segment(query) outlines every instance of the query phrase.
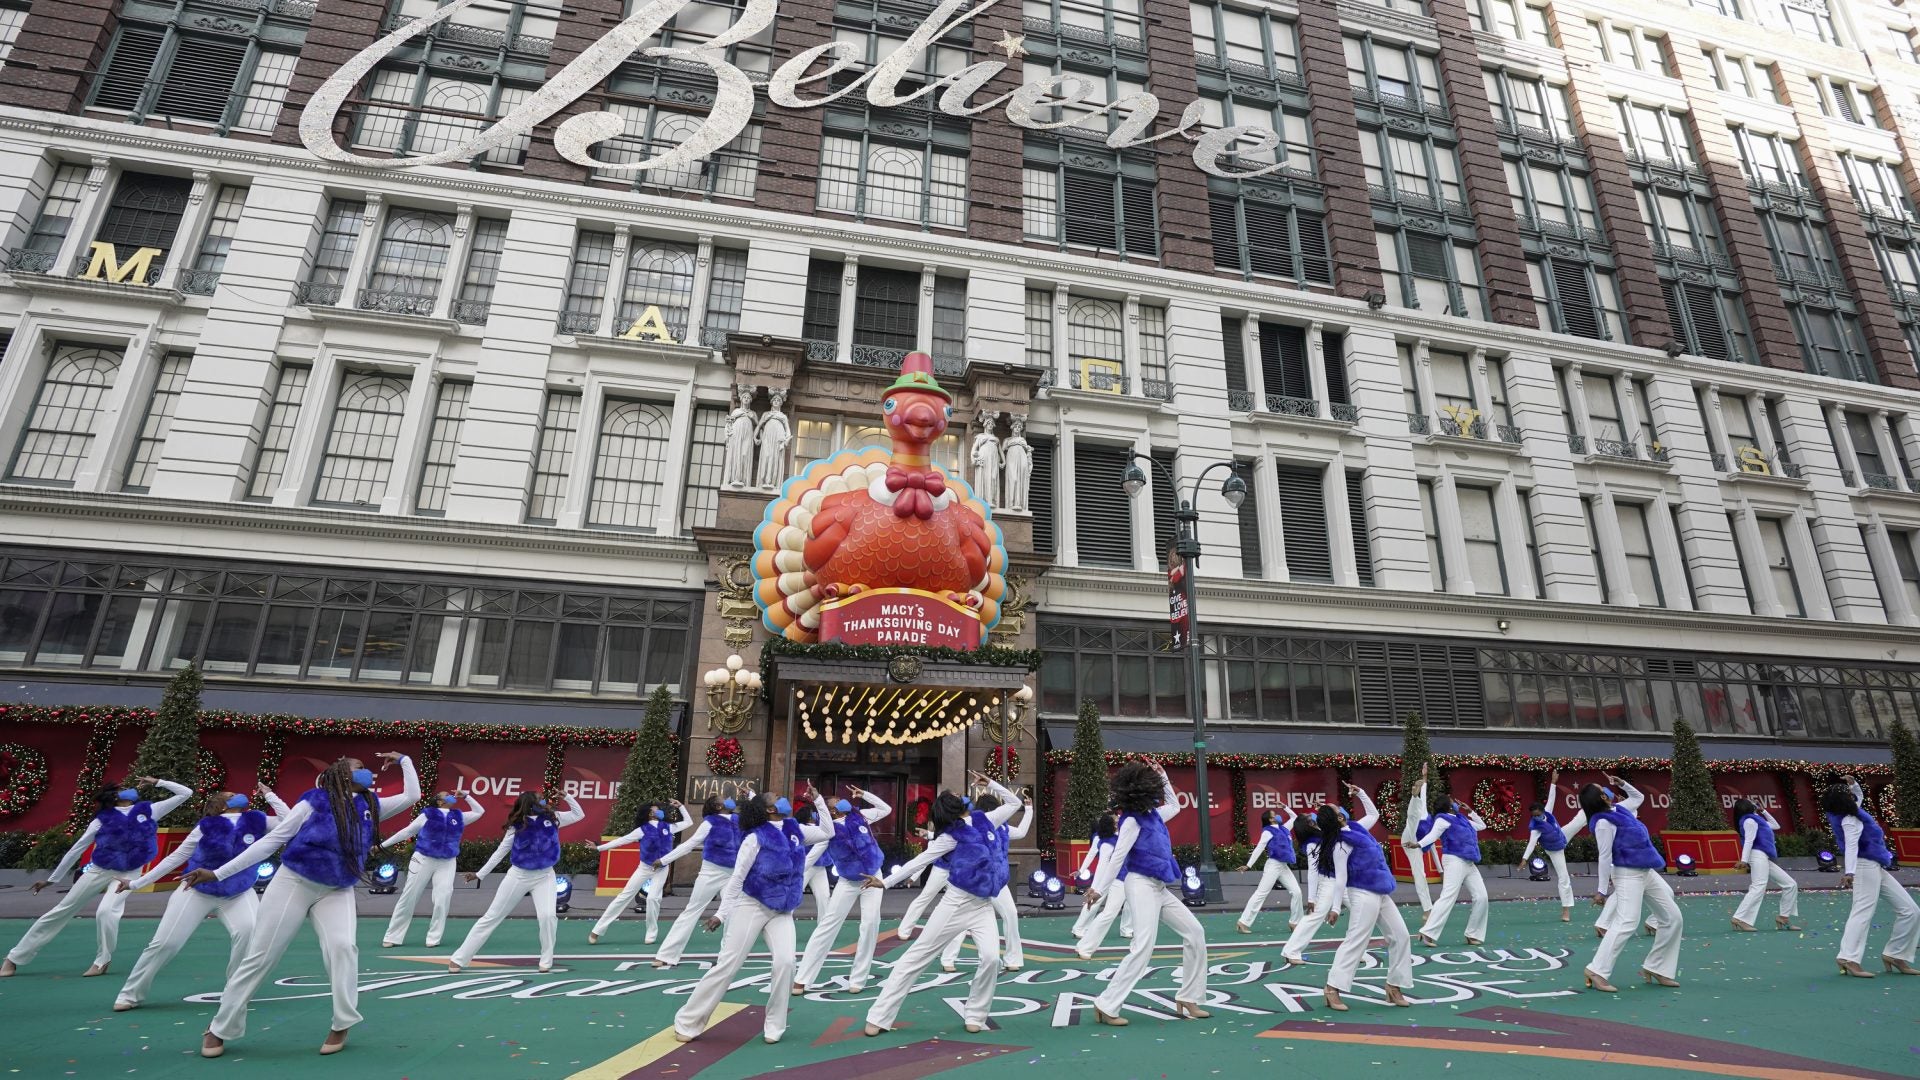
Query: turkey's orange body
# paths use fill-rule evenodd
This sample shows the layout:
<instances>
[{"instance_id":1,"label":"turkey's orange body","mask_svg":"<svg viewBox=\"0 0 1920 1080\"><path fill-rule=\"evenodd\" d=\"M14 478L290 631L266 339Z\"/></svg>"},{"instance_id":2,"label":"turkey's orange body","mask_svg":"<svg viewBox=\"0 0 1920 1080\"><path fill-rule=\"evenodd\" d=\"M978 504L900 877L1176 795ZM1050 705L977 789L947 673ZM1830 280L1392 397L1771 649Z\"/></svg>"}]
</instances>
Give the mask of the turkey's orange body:
<instances>
[{"instance_id":1,"label":"turkey's orange body","mask_svg":"<svg viewBox=\"0 0 1920 1080\"><path fill-rule=\"evenodd\" d=\"M942 594L965 593L977 587L985 573L992 545L977 512L959 503L934 512L929 519L896 515L893 508L874 501L865 490L826 496L813 522L813 536L806 545L806 562L820 589L833 588L843 596L858 587L905 587Z\"/></svg>"}]
</instances>

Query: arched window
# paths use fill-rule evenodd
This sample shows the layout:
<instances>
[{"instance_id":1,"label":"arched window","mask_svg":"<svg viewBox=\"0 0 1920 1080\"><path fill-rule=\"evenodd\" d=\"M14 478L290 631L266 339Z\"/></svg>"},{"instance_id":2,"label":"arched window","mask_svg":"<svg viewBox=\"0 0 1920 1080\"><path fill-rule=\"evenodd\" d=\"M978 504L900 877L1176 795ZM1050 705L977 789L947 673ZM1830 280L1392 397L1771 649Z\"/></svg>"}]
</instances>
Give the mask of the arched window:
<instances>
[{"instance_id":1,"label":"arched window","mask_svg":"<svg viewBox=\"0 0 1920 1080\"><path fill-rule=\"evenodd\" d=\"M399 377L365 373L350 373L344 376L313 498L314 503L366 507L376 506L383 498L396 453L407 400L408 380Z\"/></svg>"},{"instance_id":2,"label":"arched window","mask_svg":"<svg viewBox=\"0 0 1920 1080\"><path fill-rule=\"evenodd\" d=\"M70 485L91 448L104 398L113 386L124 354L120 350L84 344L57 344L7 477L12 480Z\"/></svg>"},{"instance_id":3,"label":"arched window","mask_svg":"<svg viewBox=\"0 0 1920 1080\"><path fill-rule=\"evenodd\" d=\"M610 400L605 404L596 451L587 520L589 526L654 531L656 514L661 502L665 458L672 417L667 408L651 402Z\"/></svg>"},{"instance_id":4,"label":"arched window","mask_svg":"<svg viewBox=\"0 0 1920 1080\"><path fill-rule=\"evenodd\" d=\"M448 214L397 207L388 213L368 281L367 292L373 294L361 306L393 311L382 304L382 297L399 300L403 313L431 315L435 298L446 273L452 239L453 221Z\"/></svg>"},{"instance_id":5,"label":"arched window","mask_svg":"<svg viewBox=\"0 0 1920 1080\"><path fill-rule=\"evenodd\" d=\"M632 247L630 251L622 301L614 333L621 334L651 306L658 306L675 340L684 341L692 292L695 258L693 250L679 244L656 242Z\"/></svg>"}]
</instances>

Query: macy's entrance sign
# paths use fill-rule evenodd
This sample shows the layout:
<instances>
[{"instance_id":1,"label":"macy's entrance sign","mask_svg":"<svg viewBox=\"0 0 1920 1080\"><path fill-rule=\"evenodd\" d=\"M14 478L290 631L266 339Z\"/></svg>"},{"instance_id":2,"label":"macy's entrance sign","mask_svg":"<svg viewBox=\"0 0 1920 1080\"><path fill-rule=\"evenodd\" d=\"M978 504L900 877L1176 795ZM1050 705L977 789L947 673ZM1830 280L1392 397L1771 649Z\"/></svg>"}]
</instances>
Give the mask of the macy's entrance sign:
<instances>
[{"instance_id":1,"label":"macy's entrance sign","mask_svg":"<svg viewBox=\"0 0 1920 1080\"><path fill-rule=\"evenodd\" d=\"M778 0L749 0L736 23L700 46L691 48L644 47L690 0L649 0L584 51L518 107L470 139L442 152L405 158L355 156L337 145L331 130L338 112L355 87L384 59L407 40L479 1L457 0L382 37L334 72L319 88L301 114L300 131L306 149L328 161L374 168L405 168L463 162L522 137L602 82L632 55L679 58L704 65L718 81L714 101L700 126L680 145L632 164L607 164L589 156L593 146L623 133L625 120L611 112L586 112L563 121L554 132L554 146L568 161L606 173L683 168L719 150L742 132L752 117L754 86L746 73L724 59L726 47L752 38L773 24ZM1247 125L1201 130L1203 102L1189 102L1171 130L1147 134L1161 110L1156 95L1136 93L1103 105L1086 104L1093 83L1072 75L1053 75L981 103L971 100L1021 53L1020 39L1007 34L998 44L1009 59L978 62L902 95L898 86L928 46L1000 2L987 0L966 9L967 0L942 0L897 50L843 87L817 96L803 96L801 91L823 86L836 74L857 67L858 44L831 41L801 51L773 72L765 87L770 102L785 109L826 106L864 87L868 104L890 108L941 92L934 107L953 117L972 117L1000 107L1012 124L1031 130L1067 129L1113 111L1121 117L1105 141L1113 149L1146 145L1178 135L1193 141L1191 158L1202 171L1224 178L1247 178L1279 170L1280 164L1234 171L1220 160L1231 155L1261 155L1279 146L1280 136L1267 126ZM827 65L818 73L806 74L820 60Z\"/></svg>"}]
</instances>

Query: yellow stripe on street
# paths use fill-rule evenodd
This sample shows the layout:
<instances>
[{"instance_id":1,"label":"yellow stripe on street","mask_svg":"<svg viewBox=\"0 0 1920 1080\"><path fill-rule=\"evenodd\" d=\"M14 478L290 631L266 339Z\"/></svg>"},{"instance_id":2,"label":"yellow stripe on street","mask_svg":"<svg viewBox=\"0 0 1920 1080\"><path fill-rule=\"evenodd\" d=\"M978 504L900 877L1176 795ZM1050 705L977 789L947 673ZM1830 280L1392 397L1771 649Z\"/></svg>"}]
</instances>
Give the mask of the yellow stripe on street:
<instances>
[{"instance_id":1,"label":"yellow stripe on street","mask_svg":"<svg viewBox=\"0 0 1920 1080\"><path fill-rule=\"evenodd\" d=\"M645 1040L598 1064L572 1074L566 1080L617 1080L654 1062L682 1045L675 1040L673 1028L669 1026ZM708 1026L712 1028L748 1006L723 1002L717 1006Z\"/></svg>"}]
</instances>

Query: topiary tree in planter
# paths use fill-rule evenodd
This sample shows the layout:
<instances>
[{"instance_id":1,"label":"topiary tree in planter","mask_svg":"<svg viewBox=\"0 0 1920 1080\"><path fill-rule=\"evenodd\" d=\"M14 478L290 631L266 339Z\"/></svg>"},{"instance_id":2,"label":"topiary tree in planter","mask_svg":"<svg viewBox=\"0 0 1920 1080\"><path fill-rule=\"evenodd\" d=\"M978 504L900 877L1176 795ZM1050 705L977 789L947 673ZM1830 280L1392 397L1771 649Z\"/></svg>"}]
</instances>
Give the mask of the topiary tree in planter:
<instances>
[{"instance_id":1,"label":"topiary tree in planter","mask_svg":"<svg viewBox=\"0 0 1920 1080\"><path fill-rule=\"evenodd\" d=\"M1896 822L1889 823L1905 830L1920 830L1920 744L1902 719L1896 717L1893 721L1889 739L1894 768Z\"/></svg>"},{"instance_id":2,"label":"topiary tree in planter","mask_svg":"<svg viewBox=\"0 0 1920 1080\"><path fill-rule=\"evenodd\" d=\"M635 817L642 806L650 802L664 802L678 796L677 769L669 725L674 702L670 692L663 684L650 697L642 723L621 775L620 786L602 834L608 836L623 835L634 827Z\"/></svg>"},{"instance_id":3,"label":"topiary tree in planter","mask_svg":"<svg viewBox=\"0 0 1920 1080\"><path fill-rule=\"evenodd\" d=\"M1063 878L1077 870L1087 848L1087 828L1108 809L1110 799L1107 768L1098 706L1092 699L1082 701L1077 715L1072 759L1059 829L1056 868Z\"/></svg>"},{"instance_id":4,"label":"topiary tree in planter","mask_svg":"<svg viewBox=\"0 0 1920 1080\"><path fill-rule=\"evenodd\" d=\"M154 720L138 748L132 770L133 776L150 776L174 781L198 789L203 785L200 769L199 719L203 681L196 667L190 662L169 681ZM190 828L200 815L201 807L191 798L157 824L162 827Z\"/></svg>"},{"instance_id":5,"label":"topiary tree in planter","mask_svg":"<svg viewBox=\"0 0 1920 1080\"><path fill-rule=\"evenodd\" d=\"M1673 727L1671 770L1671 805L1669 815L1669 830L1674 831L1708 831L1727 830L1728 823L1718 794L1706 765L1695 733L1683 718L1676 718Z\"/></svg>"},{"instance_id":6,"label":"topiary tree in planter","mask_svg":"<svg viewBox=\"0 0 1920 1080\"><path fill-rule=\"evenodd\" d=\"M1401 776L1393 810L1402 824L1402 831L1418 826L1407 814L1411 801L1418 789L1423 771L1429 772L1430 796L1447 791L1447 779L1443 772L1431 767L1432 755L1423 716L1418 710L1410 710L1403 716L1403 744L1401 758ZM1410 853L1403 848L1397 836L1388 842L1389 865L1400 880L1414 880Z\"/></svg>"}]
</instances>

